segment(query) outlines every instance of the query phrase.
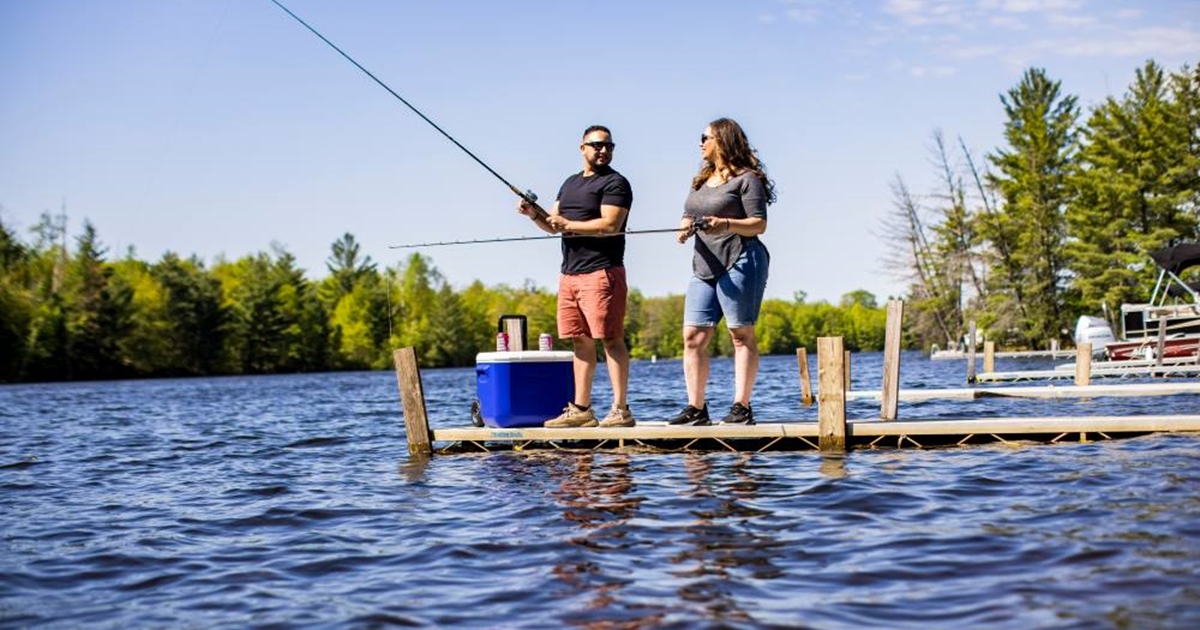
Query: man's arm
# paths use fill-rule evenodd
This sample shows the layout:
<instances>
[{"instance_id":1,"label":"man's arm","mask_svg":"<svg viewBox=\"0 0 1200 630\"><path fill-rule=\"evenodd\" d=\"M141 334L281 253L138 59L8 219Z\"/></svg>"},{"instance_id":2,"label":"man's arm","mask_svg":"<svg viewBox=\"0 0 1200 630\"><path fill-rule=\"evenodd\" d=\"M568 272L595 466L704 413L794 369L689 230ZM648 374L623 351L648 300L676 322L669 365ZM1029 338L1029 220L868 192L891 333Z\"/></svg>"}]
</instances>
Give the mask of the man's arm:
<instances>
[{"instance_id":1,"label":"man's arm","mask_svg":"<svg viewBox=\"0 0 1200 630\"><path fill-rule=\"evenodd\" d=\"M559 218L559 203L557 200L554 204L548 211L549 216L545 219L541 218L533 207L527 201L523 200L518 204L518 212L531 218L535 224L542 230L551 234L556 234L560 232L551 222Z\"/></svg>"},{"instance_id":2,"label":"man's arm","mask_svg":"<svg viewBox=\"0 0 1200 630\"><path fill-rule=\"evenodd\" d=\"M556 227L558 231L584 235L597 235L612 234L620 232L629 211L629 208L612 205L600 205L601 217L582 221L569 220L557 214L557 203L555 209L548 221L552 226Z\"/></svg>"}]
</instances>

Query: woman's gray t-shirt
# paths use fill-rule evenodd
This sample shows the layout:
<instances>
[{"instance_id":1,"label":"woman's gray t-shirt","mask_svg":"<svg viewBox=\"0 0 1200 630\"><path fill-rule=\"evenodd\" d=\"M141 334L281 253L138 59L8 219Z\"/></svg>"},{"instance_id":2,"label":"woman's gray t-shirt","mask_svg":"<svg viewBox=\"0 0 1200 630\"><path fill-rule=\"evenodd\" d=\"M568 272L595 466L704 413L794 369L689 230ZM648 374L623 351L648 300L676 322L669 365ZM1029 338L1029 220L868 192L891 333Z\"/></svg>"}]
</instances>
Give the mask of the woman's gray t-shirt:
<instances>
[{"instance_id":1,"label":"woman's gray t-shirt","mask_svg":"<svg viewBox=\"0 0 1200 630\"><path fill-rule=\"evenodd\" d=\"M721 185L712 187L705 184L690 192L686 200L684 216L688 218L708 217L738 219L754 217L767 219L766 191L762 182L754 172L746 171ZM740 256L746 242L757 240L757 237L745 237L729 232L713 236L697 231L693 261L693 270L696 277L706 280L714 279L724 274Z\"/></svg>"}]
</instances>

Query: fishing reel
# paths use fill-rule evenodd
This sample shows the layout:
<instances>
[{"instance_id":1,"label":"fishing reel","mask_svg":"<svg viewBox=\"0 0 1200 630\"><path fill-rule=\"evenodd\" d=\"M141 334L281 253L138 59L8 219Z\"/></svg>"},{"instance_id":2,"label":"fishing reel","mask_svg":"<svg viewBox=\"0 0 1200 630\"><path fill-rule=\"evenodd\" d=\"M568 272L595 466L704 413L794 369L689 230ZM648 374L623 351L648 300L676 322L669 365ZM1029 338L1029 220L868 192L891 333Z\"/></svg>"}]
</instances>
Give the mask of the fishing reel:
<instances>
[{"instance_id":1,"label":"fishing reel","mask_svg":"<svg viewBox=\"0 0 1200 630\"><path fill-rule=\"evenodd\" d=\"M692 222L688 230L688 237L695 235L698 231L707 230L712 224L712 217L698 217L692 217Z\"/></svg>"},{"instance_id":2,"label":"fishing reel","mask_svg":"<svg viewBox=\"0 0 1200 630\"><path fill-rule=\"evenodd\" d=\"M549 217L549 214L537 202L538 197L536 193L528 189L522 192L512 186L512 189L521 199L534 208L538 217L543 220Z\"/></svg>"}]
</instances>

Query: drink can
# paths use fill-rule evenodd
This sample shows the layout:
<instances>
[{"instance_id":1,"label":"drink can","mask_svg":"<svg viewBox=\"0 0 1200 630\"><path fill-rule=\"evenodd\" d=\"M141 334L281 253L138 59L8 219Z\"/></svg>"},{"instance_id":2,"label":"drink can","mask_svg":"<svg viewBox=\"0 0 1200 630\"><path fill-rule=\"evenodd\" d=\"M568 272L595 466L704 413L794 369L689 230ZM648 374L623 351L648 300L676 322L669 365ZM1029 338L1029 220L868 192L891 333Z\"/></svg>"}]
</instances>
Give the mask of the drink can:
<instances>
[{"instance_id":1,"label":"drink can","mask_svg":"<svg viewBox=\"0 0 1200 630\"><path fill-rule=\"evenodd\" d=\"M553 340L552 336L548 333L542 333L539 337L539 351L548 351L552 350L553 344Z\"/></svg>"},{"instance_id":2,"label":"drink can","mask_svg":"<svg viewBox=\"0 0 1200 630\"><path fill-rule=\"evenodd\" d=\"M508 351L509 345L509 340L507 332L498 332L496 339L496 348L497 352L504 352Z\"/></svg>"}]
</instances>

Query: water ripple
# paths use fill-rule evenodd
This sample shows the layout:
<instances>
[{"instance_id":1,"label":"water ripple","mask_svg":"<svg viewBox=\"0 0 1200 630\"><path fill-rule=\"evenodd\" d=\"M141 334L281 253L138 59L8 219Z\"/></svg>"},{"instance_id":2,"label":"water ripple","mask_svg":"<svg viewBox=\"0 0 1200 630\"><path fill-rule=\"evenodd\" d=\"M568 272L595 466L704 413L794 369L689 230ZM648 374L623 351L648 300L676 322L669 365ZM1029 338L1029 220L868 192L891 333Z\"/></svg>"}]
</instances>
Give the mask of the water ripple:
<instances>
[{"instance_id":1,"label":"water ripple","mask_svg":"<svg viewBox=\"0 0 1200 630\"><path fill-rule=\"evenodd\" d=\"M407 457L393 374L382 372L0 387L0 627L276 627L659 628L1200 627L1200 436L1167 434L1109 442L822 454L507 452L412 460ZM1150 400L928 402L901 405L902 418L1194 412L1194 399L1168 397ZM812 421L816 409L799 406L793 357L765 359L755 413L765 420ZM662 417L681 405L679 362L638 363L632 401L639 418ZM435 370L423 374L434 426L463 426L472 400L473 370ZM962 368L905 356L905 386L960 386ZM717 409L731 394L730 363L716 360L710 402ZM854 387L878 388L879 369L871 356L854 359ZM877 405L855 403L851 414L874 415ZM598 402L610 394L601 369Z\"/></svg>"}]
</instances>

